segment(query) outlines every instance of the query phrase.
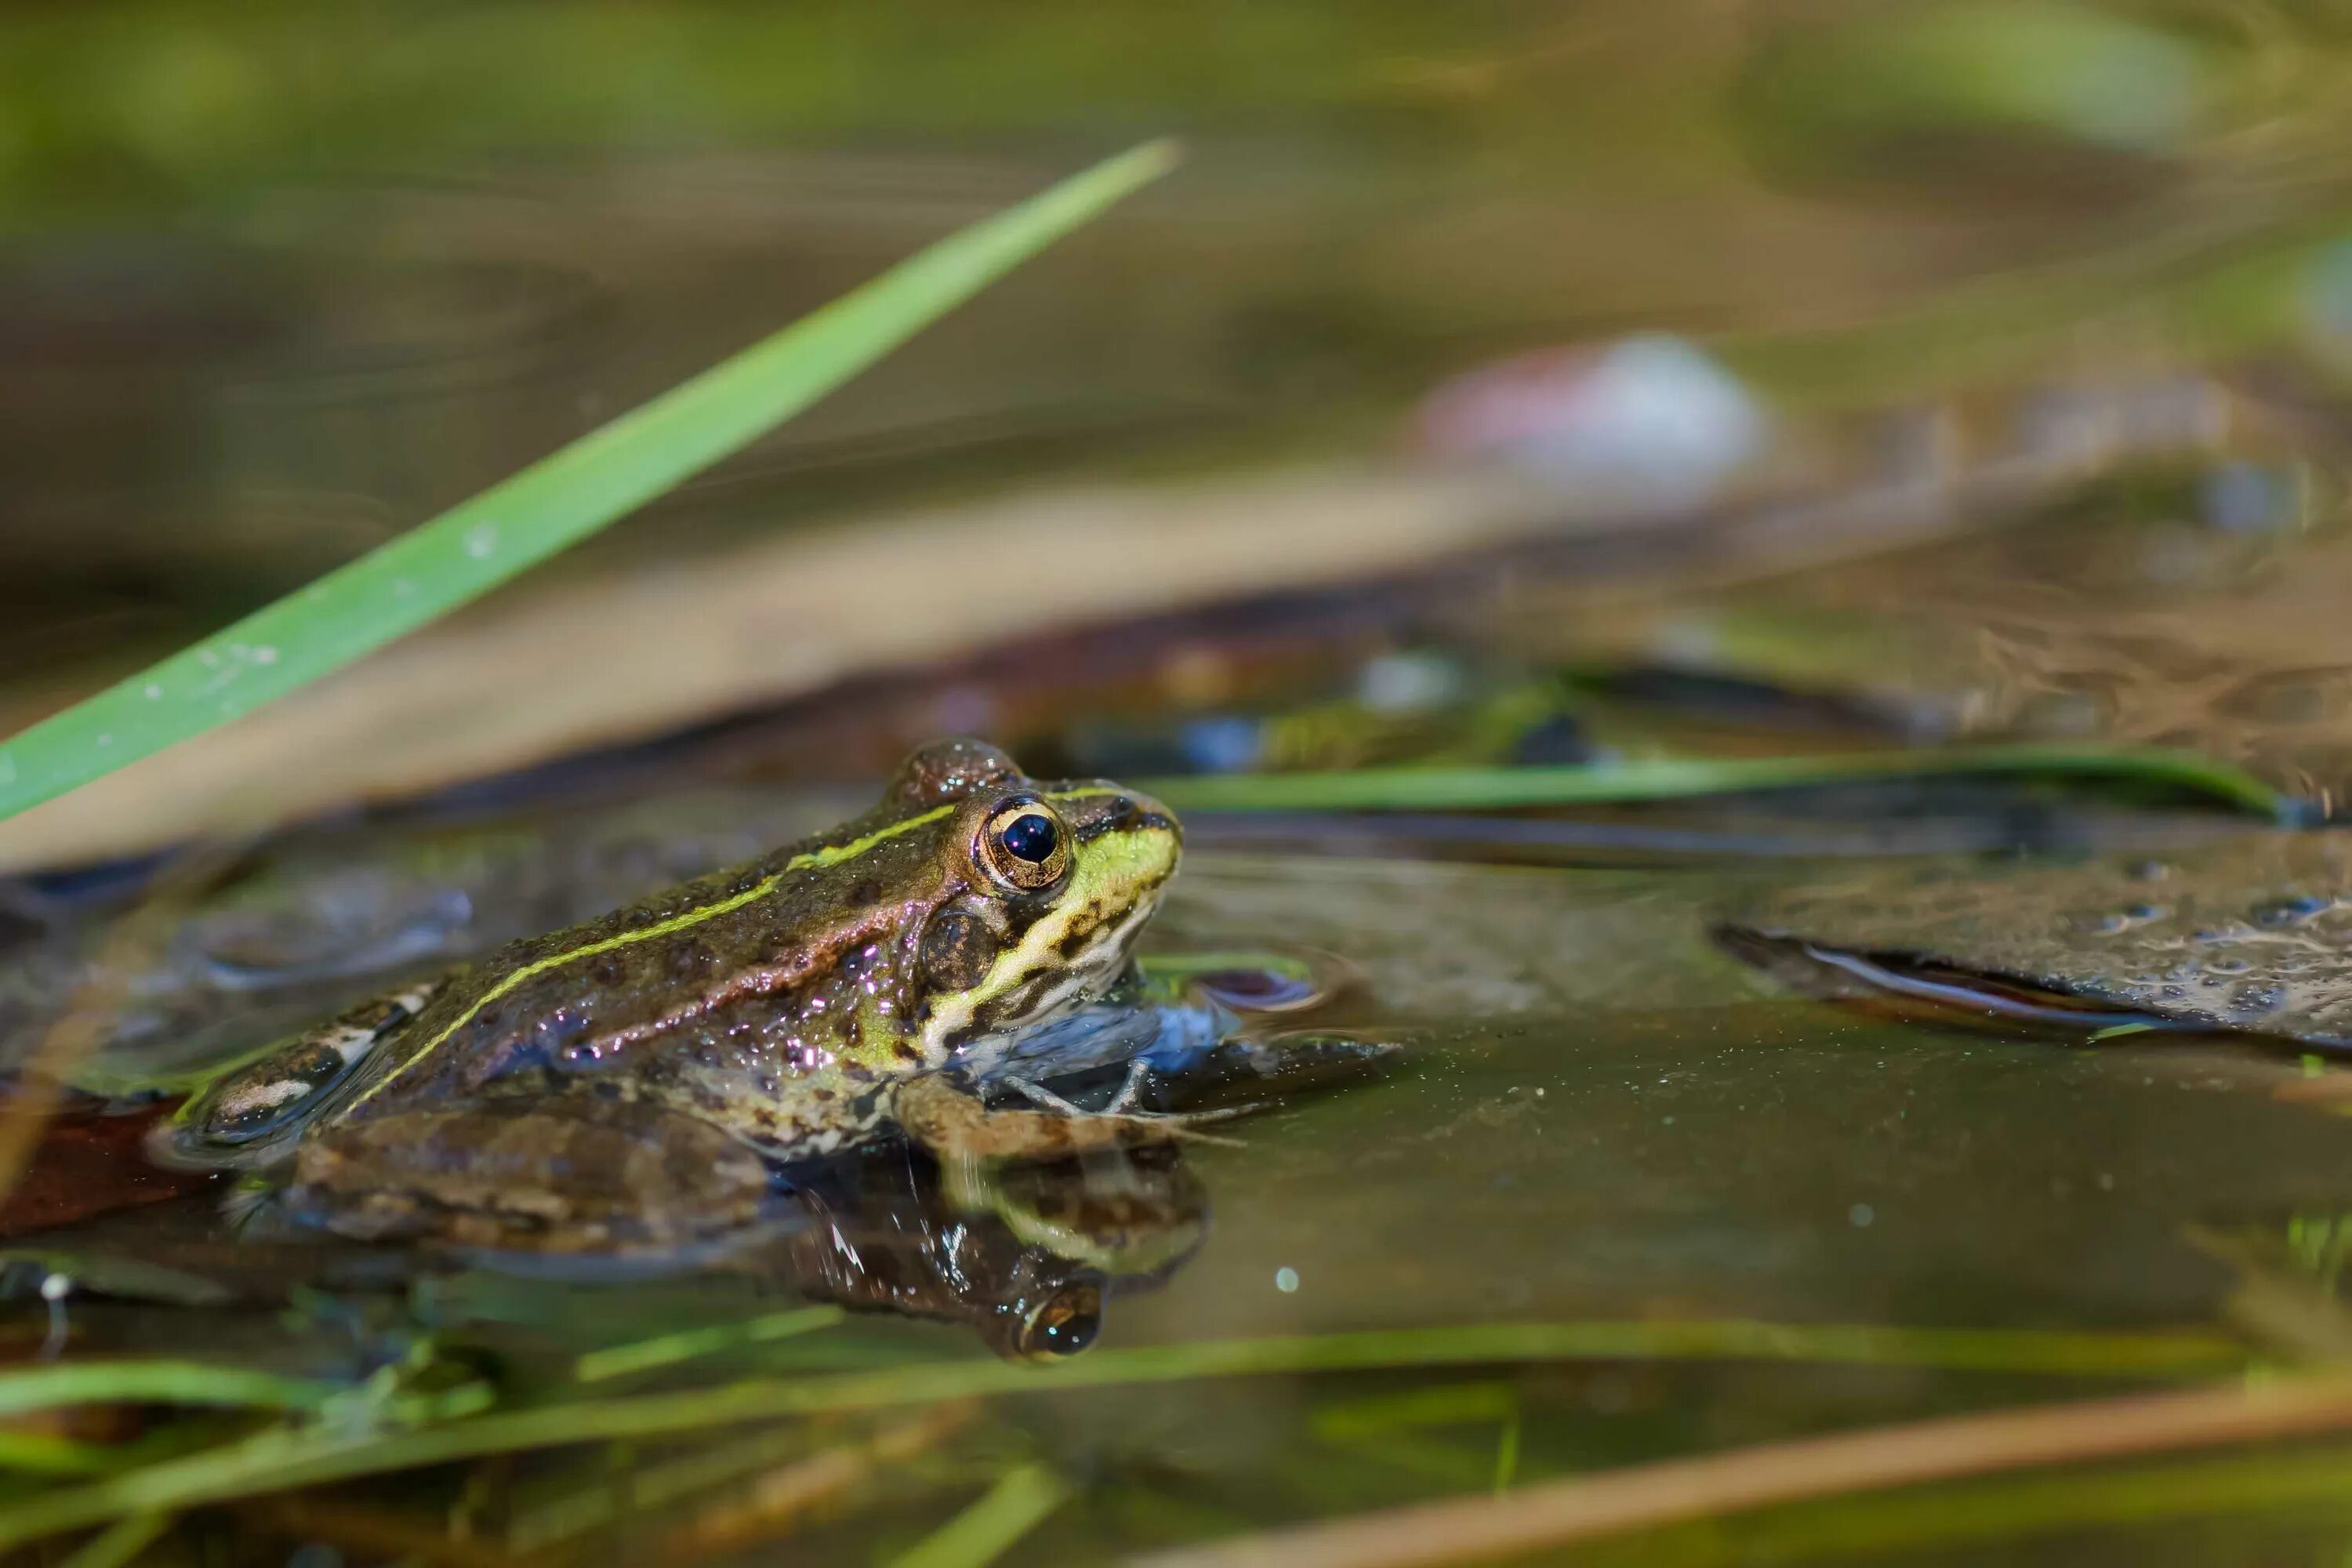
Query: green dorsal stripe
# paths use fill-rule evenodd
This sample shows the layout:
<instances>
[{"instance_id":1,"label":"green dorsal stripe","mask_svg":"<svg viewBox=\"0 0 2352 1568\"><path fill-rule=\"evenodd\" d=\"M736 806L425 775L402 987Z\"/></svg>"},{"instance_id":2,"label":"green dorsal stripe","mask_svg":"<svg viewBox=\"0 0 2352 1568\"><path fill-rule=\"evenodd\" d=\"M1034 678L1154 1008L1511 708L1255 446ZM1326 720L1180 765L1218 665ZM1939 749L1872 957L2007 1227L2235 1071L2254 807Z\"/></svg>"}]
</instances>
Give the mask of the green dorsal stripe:
<instances>
[{"instance_id":1,"label":"green dorsal stripe","mask_svg":"<svg viewBox=\"0 0 2352 1568\"><path fill-rule=\"evenodd\" d=\"M838 864L856 857L884 842L949 816L961 804L956 801L897 822L849 843L820 847L792 858L782 868L750 888L715 902L688 910L658 923L553 954L518 968L479 995L460 1014L352 1102L354 1109L439 1047L485 1007L532 978L563 964L675 933L745 907L772 893L791 872ZM1120 793L1106 785L1046 795L1045 799L1059 801Z\"/></svg>"}]
</instances>

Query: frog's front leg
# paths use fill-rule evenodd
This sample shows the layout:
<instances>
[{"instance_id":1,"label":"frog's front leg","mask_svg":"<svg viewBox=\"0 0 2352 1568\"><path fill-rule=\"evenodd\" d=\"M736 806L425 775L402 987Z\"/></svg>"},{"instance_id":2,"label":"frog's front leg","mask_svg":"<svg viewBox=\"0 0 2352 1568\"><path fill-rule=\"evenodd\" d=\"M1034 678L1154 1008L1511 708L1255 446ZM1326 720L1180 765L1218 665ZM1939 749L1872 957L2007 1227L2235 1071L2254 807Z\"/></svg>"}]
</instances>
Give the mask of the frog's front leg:
<instances>
[{"instance_id":1,"label":"frog's front leg","mask_svg":"<svg viewBox=\"0 0 2352 1568\"><path fill-rule=\"evenodd\" d=\"M365 1000L244 1066L218 1077L190 1099L158 1137L153 1152L169 1163L205 1166L252 1166L269 1163L281 1156L320 1104L378 1047L400 1035L451 977L446 975Z\"/></svg>"}]
</instances>

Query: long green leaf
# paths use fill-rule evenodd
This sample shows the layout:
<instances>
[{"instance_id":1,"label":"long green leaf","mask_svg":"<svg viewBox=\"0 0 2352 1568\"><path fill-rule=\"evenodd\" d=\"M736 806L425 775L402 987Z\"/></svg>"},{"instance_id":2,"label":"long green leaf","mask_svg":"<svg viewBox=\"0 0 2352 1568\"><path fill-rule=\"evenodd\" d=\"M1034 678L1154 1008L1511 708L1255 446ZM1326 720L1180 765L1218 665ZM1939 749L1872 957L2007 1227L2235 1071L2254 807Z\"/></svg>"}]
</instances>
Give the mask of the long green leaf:
<instances>
[{"instance_id":1,"label":"long green leaf","mask_svg":"<svg viewBox=\"0 0 2352 1568\"><path fill-rule=\"evenodd\" d=\"M744 446L852 378L929 323L1024 259L1173 166L1173 146L1158 142L1129 151L939 243L768 339L623 416L428 522L133 677L18 734L0 748L0 818L253 710L426 624L600 529Z\"/></svg>"},{"instance_id":2,"label":"long green leaf","mask_svg":"<svg viewBox=\"0 0 2352 1568\"><path fill-rule=\"evenodd\" d=\"M1748 759L1672 759L1602 766L1433 767L1200 776L1138 782L1181 810L1398 810L1457 811L1668 799L1865 780L1974 775L2060 778L2159 786L2208 795L2223 804L2286 823L2303 819L2306 806L2228 764L2183 752L2123 748L2018 745Z\"/></svg>"}]
</instances>

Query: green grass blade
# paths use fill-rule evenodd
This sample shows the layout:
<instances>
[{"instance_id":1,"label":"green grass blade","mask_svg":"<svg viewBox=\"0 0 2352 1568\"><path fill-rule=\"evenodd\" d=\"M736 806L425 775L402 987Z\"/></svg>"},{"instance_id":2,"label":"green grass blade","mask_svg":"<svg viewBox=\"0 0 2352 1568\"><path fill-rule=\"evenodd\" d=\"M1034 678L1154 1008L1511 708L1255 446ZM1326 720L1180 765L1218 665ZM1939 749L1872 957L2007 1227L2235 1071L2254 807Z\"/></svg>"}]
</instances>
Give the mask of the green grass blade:
<instances>
[{"instance_id":1,"label":"green grass blade","mask_svg":"<svg viewBox=\"0 0 2352 1568\"><path fill-rule=\"evenodd\" d=\"M0 1420L75 1405L160 1403L205 1406L312 1410L347 1392L342 1384L204 1363L158 1359L57 1364L13 1369L0 1373Z\"/></svg>"},{"instance_id":2,"label":"green grass blade","mask_svg":"<svg viewBox=\"0 0 2352 1568\"><path fill-rule=\"evenodd\" d=\"M628 1375L752 1344L766 1343L835 1326L846 1315L836 1306L820 1305L765 1315L741 1322L687 1330L626 1344L610 1346L581 1354L574 1363L574 1379L583 1384Z\"/></svg>"},{"instance_id":3,"label":"green grass blade","mask_svg":"<svg viewBox=\"0 0 2352 1568\"><path fill-rule=\"evenodd\" d=\"M0 818L253 710L425 625L598 530L749 443L834 390L1013 267L1173 166L1173 146L1155 142L1112 159L945 239L732 358L621 416L448 511L154 666L16 736L0 748Z\"/></svg>"},{"instance_id":4,"label":"green grass blade","mask_svg":"<svg viewBox=\"0 0 2352 1568\"><path fill-rule=\"evenodd\" d=\"M361 1429L345 1435L279 1425L196 1454L28 1498L0 1510L0 1549L140 1511L183 1509L252 1494L516 1451L610 1440L645 1440L726 1425L916 1405L950 1400L1188 1382L1201 1378L1565 1360L1656 1360L1800 1362L2158 1381L2242 1373L2246 1352L2231 1340L2206 1333L1988 1330L1700 1321L1487 1324L1206 1342L1115 1350L1050 1366L982 1359L919 1363L871 1373L751 1378L717 1386L520 1407L417 1429ZM134 1363L88 1368L101 1384ZM1 1410L39 1407L25 1400Z\"/></svg>"},{"instance_id":5,"label":"green grass blade","mask_svg":"<svg viewBox=\"0 0 2352 1568\"><path fill-rule=\"evenodd\" d=\"M926 1539L892 1560L889 1568L986 1568L1060 1507L1076 1489L1068 1480L1045 1466L1032 1464L1007 1471L979 1499Z\"/></svg>"},{"instance_id":6,"label":"green grass blade","mask_svg":"<svg viewBox=\"0 0 2352 1568\"><path fill-rule=\"evenodd\" d=\"M2285 823L2301 819L2304 805L2225 763L2190 753L2165 751L2009 745L1950 750L1727 760L1672 759L1602 766L1526 766L1370 769L1344 772L1210 775L1138 782L1179 810L1402 810L1453 811L1645 801L1867 780L1969 775L2060 778L2165 786L2207 795L2228 805Z\"/></svg>"},{"instance_id":7,"label":"green grass blade","mask_svg":"<svg viewBox=\"0 0 2352 1568\"><path fill-rule=\"evenodd\" d=\"M170 1529L175 1519L172 1514L160 1512L132 1515L116 1522L79 1547L65 1560L62 1568L124 1568Z\"/></svg>"}]
</instances>

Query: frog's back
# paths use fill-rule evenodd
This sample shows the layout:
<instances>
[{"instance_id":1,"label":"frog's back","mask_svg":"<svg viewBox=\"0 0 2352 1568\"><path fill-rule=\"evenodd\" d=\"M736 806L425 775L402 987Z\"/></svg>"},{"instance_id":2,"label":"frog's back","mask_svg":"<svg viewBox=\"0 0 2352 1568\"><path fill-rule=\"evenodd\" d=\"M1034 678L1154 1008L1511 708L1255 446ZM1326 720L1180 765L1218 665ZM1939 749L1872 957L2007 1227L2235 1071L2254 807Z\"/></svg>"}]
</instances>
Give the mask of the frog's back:
<instances>
[{"instance_id":1,"label":"frog's back","mask_svg":"<svg viewBox=\"0 0 2352 1568\"><path fill-rule=\"evenodd\" d=\"M827 1020L826 1045L838 1044L839 1020L849 1023L860 1049L894 1044L872 1038L877 1008L841 1009L848 983L856 1001L884 1004L879 1016L902 1018L913 1011L912 934L946 890L938 873L936 837L915 830L865 843L896 823L877 813L574 927L514 942L452 976L355 1089L352 1110L362 1115L468 1093L517 1074L592 1074L625 1052L642 1058L667 1044L680 1044L707 1060L720 1041L757 1078L792 1075L814 1056L809 1032L799 1026L812 1002Z\"/></svg>"}]
</instances>

